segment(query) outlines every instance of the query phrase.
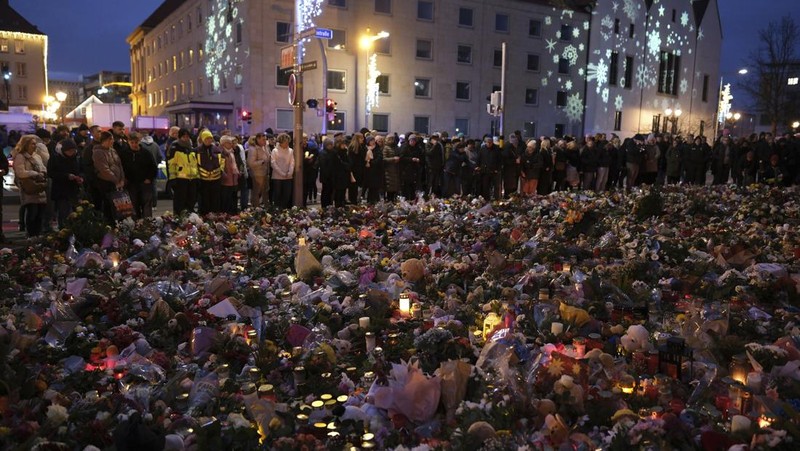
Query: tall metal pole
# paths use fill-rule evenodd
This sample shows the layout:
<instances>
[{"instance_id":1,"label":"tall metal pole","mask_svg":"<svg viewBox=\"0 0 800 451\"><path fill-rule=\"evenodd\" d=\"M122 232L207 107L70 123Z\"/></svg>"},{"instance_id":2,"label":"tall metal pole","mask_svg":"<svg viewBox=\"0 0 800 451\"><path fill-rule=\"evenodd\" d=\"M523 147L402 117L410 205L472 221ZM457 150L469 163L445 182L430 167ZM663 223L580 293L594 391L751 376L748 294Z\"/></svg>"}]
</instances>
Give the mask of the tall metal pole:
<instances>
[{"instance_id":1,"label":"tall metal pole","mask_svg":"<svg viewBox=\"0 0 800 451\"><path fill-rule=\"evenodd\" d=\"M295 0L295 38L294 36L295 50L294 73L296 78L295 93L293 104L294 115L293 148L294 153L293 196L293 205L299 207L303 206L303 151L302 146L303 124L303 77L300 68L303 61L303 43L299 36L303 30L300 28L303 26L301 4L300 0Z\"/></svg>"},{"instance_id":2,"label":"tall metal pole","mask_svg":"<svg viewBox=\"0 0 800 451\"><path fill-rule=\"evenodd\" d=\"M328 97L327 76L328 71L327 54L326 48L327 42L325 42L321 39L317 39L318 45L319 43L322 62L322 106L323 110L321 130L321 134L326 137L327 133L327 128L328 124L327 111L325 111L326 103Z\"/></svg>"},{"instance_id":3,"label":"tall metal pole","mask_svg":"<svg viewBox=\"0 0 800 451\"><path fill-rule=\"evenodd\" d=\"M723 76L720 76L720 83L717 98L717 105L715 117L714 135L712 143L716 143L718 139L718 135L720 122L720 106L722 97L723 81Z\"/></svg>"},{"instance_id":4,"label":"tall metal pole","mask_svg":"<svg viewBox=\"0 0 800 451\"><path fill-rule=\"evenodd\" d=\"M506 46L506 42L503 42L501 47L502 51L501 78L500 110L499 127L499 135L501 140L505 139L504 138L505 113L506 111L505 105L506 91L506 65L507 59Z\"/></svg>"}]
</instances>

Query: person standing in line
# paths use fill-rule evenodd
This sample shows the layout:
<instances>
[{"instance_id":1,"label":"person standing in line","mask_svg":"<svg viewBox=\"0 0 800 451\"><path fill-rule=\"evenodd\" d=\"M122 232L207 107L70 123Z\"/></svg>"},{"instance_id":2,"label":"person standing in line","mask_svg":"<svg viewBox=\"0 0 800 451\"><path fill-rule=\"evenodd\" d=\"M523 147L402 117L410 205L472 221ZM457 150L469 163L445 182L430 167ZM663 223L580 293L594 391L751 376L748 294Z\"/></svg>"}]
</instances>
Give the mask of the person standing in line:
<instances>
[{"instance_id":1,"label":"person standing in line","mask_svg":"<svg viewBox=\"0 0 800 451\"><path fill-rule=\"evenodd\" d=\"M444 147L441 142L441 135L435 132L430 138L430 143L425 153L425 158L427 174L427 183L430 194L438 197L442 197L443 175L443 171L445 159L445 154Z\"/></svg>"},{"instance_id":2,"label":"person standing in line","mask_svg":"<svg viewBox=\"0 0 800 451\"><path fill-rule=\"evenodd\" d=\"M554 171L554 157L551 151L551 140L545 137L540 141L539 152L541 155L542 166L540 172L539 180L536 192L540 195L547 195L552 192Z\"/></svg>"},{"instance_id":3,"label":"person standing in line","mask_svg":"<svg viewBox=\"0 0 800 451\"><path fill-rule=\"evenodd\" d=\"M521 170L520 174L523 194L529 197L534 195L537 191L540 174L542 167L542 154L537 147L536 139L531 139L527 141L525 152L521 158Z\"/></svg>"},{"instance_id":4,"label":"person standing in line","mask_svg":"<svg viewBox=\"0 0 800 451\"><path fill-rule=\"evenodd\" d=\"M37 142L35 135L23 135L12 152L16 180L31 179L42 183L46 182L47 173L46 167L36 149ZM41 232L42 218L47 201L47 191L43 190L37 193L28 193L20 188L20 204L24 206L26 230L29 238L38 236Z\"/></svg>"},{"instance_id":5,"label":"person standing in line","mask_svg":"<svg viewBox=\"0 0 800 451\"><path fill-rule=\"evenodd\" d=\"M499 143L499 138L486 136L478 154L478 164L476 169L480 175L481 183L481 194L486 201L495 200L501 200L502 196L502 181L501 177L502 161L501 150L496 147Z\"/></svg>"},{"instance_id":6,"label":"person standing in line","mask_svg":"<svg viewBox=\"0 0 800 451\"><path fill-rule=\"evenodd\" d=\"M518 190L519 181L521 170L521 159L526 149L521 147L521 141L516 132L508 136L508 141L504 146L502 152L502 174L504 194L504 198L508 198Z\"/></svg>"},{"instance_id":7,"label":"person standing in line","mask_svg":"<svg viewBox=\"0 0 800 451\"><path fill-rule=\"evenodd\" d=\"M293 179L295 170L294 163L294 154L293 149L289 147L290 138L288 134L282 133L277 138L277 146L271 151L272 187L274 204L279 208L291 208L292 204Z\"/></svg>"},{"instance_id":8,"label":"person standing in line","mask_svg":"<svg viewBox=\"0 0 800 451\"><path fill-rule=\"evenodd\" d=\"M235 139L229 135L225 135L220 138L220 143L222 155L224 162L221 179L220 211L231 215L236 214L237 210L236 206L237 202L237 198L236 194L239 188L239 181L240 175L235 155L239 151L235 146Z\"/></svg>"},{"instance_id":9,"label":"person standing in line","mask_svg":"<svg viewBox=\"0 0 800 451\"><path fill-rule=\"evenodd\" d=\"M158 193L157 187L158 173L158 167L163 160L160 148L151 135L143 133L139 144L142 150L147 151L152 156L156 166L156 174L151 184L152 196L152 207L153 209L157 207Z\"/></svg>"},{"instance_id":10,"label":"person standing in line","mask_svg":"<svg viewBox=\"0 0 800 451\"><path fill-rule=\"evenodd\" d=\"M394 201L400 191L400 157L399 148L397 147L394 135L390 135L386 137L386 142L382 149L385 172L384 186L386 201Z\"/></svg>"},{"instance_id":11,"label":"person standing in line","mask_svg":"<svg viewBox=\"0 0 800 451\"><path fill-rule=\"evenodd\" d=\"M206 129L199 134L199 144L196 151L198 163L198 178L200 182L199 193L199 213L202 217L209 213L216 213L221 212L221 180L224 169L225 161L221 151L217 145L211 132Z\"/></svg>"},{"instance_id":12,"label":"person standing in line","mask_svg":"<svg viewBox=\"0 0 800 451\"><path fill-rule=\"evenodd\" d=\"M399 165L400 171L401 189L402 195L407 200L412 202L415 198L419 179L422 168L422 161L424 153L418 144L418 136L412 133L409 133L406 141L401 148Z\"/></svg>"},{"instance_id":13,"label":"person standing in line","mask_svg":"<svg viewBox=\"0 0 800 451\"><path fill-rule=\"evenodd\" d=\"M335 155L334 140L326 137L322 142L322 147L319 153L319 177L321 185L320 201L322 209L325 209L333 204L333 168Z\"/></svg>"},{"instance_id":14,"label":"person standing in line","mask_svg":"<svg viewBox=\"0 0 800 451\"><path fill-rule=\"evenodd\" d=\"M138 132L132 132L129 136L129 145L128 150L121 152L120 157L127 182L128 191L134 211L134 219L147 218L152 217L153 187L157 173L157 165L150 152L141 148L141 137Z\"/></svg>"},{"instance_id":15,"label":"person standing in line","mask_svg":"<svg viewBox=\"0 0 800 451\"><path fill-rule=\"evenodd\" d=\"M170 184L172 189L173 212L176 216L186 211L193 212L197 199L196 182L198 175L198 165L196 152L192 145L192 140L189 130L181 128L178 133L178 138L173 141L167 153L170 157L167 165L169 169Z\"/></svg>"},{"instance_id":16,"label":"person standing in line","mask_svg":"<svg viewBox=\"0 0 800 451\"><path fill-rule=\"evenodd\" d=\"M96 185L102 194L104 200L102 210L108 222L115 223L115 217L112 203L108 200L108 196L116 190L122 190L126 183L124 171L120 157L117 151L114 147L114 138L111 132L103 131L100 136L99 144L96 144L92 154L93 162L96 173Z\"/></svg>"},{"instance_id":17,"label":"person standing in line","mask_svg":"<svg viewBox=\"0 0 800 451\"><path fill-rule=\"evenodd\" d=\"M71 139L63 139L60 144L60 148L48 163L48 175L52 180L52 199L55 203L59 230L64 228L66 219L77 205L80 192L83 185L83 179L80 174L81 169L77 156L77 144Z\"/></svg>"},{"instance_id":18,"label":"person standing in line","mask_svg":"<svg viewBox=\"0 0 800 451\"><path fill-rule=\"evenodd\" d=\"M351 161L348 154L349 153L347 144L343 137L338 137L334 138L333 153L331 160L331 176L333 187L333 201L336 208L346 207L346 198L345 193L351 183L353 178L351 170Z\"/></svg>"},{"instance_id":19,"label":"person standing in line","mask_svg":"<svg viewBox=\"0 0 800 451\"><path fill-rule=\"evenodd\" d=\"M251 207L255 208L266 207L269 201L270 161L270 150L267 144L266 133L257 133L255 137L252 145L248 146L247 162L252 181Z\"/></svg>"}]
</instances>

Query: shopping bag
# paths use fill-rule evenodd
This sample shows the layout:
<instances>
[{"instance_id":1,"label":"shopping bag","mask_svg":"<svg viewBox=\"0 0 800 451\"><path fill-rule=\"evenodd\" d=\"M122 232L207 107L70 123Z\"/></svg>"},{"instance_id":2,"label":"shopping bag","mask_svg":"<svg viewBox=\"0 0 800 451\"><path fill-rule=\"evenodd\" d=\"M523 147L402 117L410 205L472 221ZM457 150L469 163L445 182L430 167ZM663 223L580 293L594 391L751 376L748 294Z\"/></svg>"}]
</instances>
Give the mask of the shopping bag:
<instances>
[{"instance_id":1,"label":"shopping bag","mask_svg":"<svg viewBox=\"0 0 800 451\"><path fill-rule=\"evenodd\" d=\"M134 209L129 193L125 190L119 190L117 191L113 191L108 194L108 199L110 203L115 219L120 220L133 216Z\"/></svg>"}]
</instances>

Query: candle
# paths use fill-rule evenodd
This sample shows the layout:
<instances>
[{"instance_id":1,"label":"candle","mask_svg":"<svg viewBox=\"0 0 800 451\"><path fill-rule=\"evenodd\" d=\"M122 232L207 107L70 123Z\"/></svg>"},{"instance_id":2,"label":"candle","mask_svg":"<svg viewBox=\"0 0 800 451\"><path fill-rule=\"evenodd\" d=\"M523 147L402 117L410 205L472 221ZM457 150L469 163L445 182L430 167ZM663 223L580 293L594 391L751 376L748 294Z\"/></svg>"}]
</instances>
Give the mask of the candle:
<instances>
[{"instance_id":1,"label":"candle","mask_svg":"<svg viewBox=\"0 0 800 451\"><path fill-rule=\"evenodd\" d=\"M294 368L293 373L293 377L295 385L295 386L299 386L305 382L305 368L302 366L298 366Z\"/></svg>"},{"instance_id":2,"label":"candle","mask_svg":"<svg viewBox=\"0 0 800 451\"><path fill-rule=\"evenodd\" d=\"M411 311L411 303L410 296L406 293L401 293L399 299L399 307L400 313L404 316L409 316Z\"/></svg>"},{"instance_id":3,"label":"candle","mask_svg":"<svg viewBox=\"0 0 800 451\"><path fill-rule=\"evenodd\" d=\"M769 413L765 413L759 417L758 423L760 428L769 428L774 422L776 418L774 414Z\"/></svg>"},{"instance_id":4,"label":"candle","mask_svg":"<svg viewBox=\"0 0 800 451\"><path fill-rule=\"evenodd\" d=\"M567 273L571 272L571 263L564 263L562 267L562 271L565 273Z\"/></svg>"},{"instance_id":5,"label":"candle","mask_svg":"<svg viewBox=\"0 0 800 451\"><path fill-rule=\"evenodd\" d=\"M367 352L371 353L376 347L376 337L374 333L372 332L367 332L365 335L366 344L366 348Z\"/></svg>"},{"instance_id":6,"label":"candle","mask_svg":"<svg viewBox=\"0 0 800 451\"><path fill-rule=\"evenodd\" d=\"M298 240L298 246L302 247L306 246L306 239L304 237L300 237Z\"/></svg>"},{"instance_id":7,"label":"candle","mask_svg":"<svg viewBox=\"0 0 800 451\"><path fill-rule=\"evenodd\" d=\"M253 329L251 329L246 332L246 341L248 345L253 345L258 343L258 340L257 331Z\"/></svg>"},{"instance_id":8,"label":"candle","mask_svg":"<svg viewBox=\"0 0 800 451\"><path fill-rule=\"evenodd\" d=\"M634 390L636 382L634 378L630 375L626 375L622 377L619 385L622 392L627 395L632 394Z\"/></svg>"},{"instance_id":9,"label":"candle","mask_svg":"<svg viewBox=\"0 0 800 451\"><path fill-rule=\"evenodd\" d=\"M368 317L360 317L359 320L359 327L363 329L365 329L369 328L370 324L370 318Z\"/></svg>"},{"instance_id":10,"label":"candle","mask_svg":"<svg viewBox=\"0 0 800 451\"><path fill-rule=\"evenodd\" d=\"M751 426L751 421L748 417L741 415L734 415L731 420L731 432L735 434L741 432L748 432Z\"/></svg>"},{"instance_id":11,"label":"candle","mask_svg":"<svg viewBox=\"0 0 800 451\"><path fill-rule=\"evenodd\" d=\"M564 327L563 323L559 322L553 322L551 325L551 333L555 335L560 335L563 331L563 327Z\"/></svg>"},{"instance_id":12,"label":"candle","mask_svg":"<svg viewBox=\"0 0 800 451\"><path fill-rule=\"evenodd\" d=\"M539 291L538 296L538 300L541 301L548 301L549 299L549 289L547 288L540 288Z\"/></svg>"},{"instance_id":13,"label":"candle","mask_svg":"<svg viewBox=\"0 0 800 451\"><path fill-rule=\"evenodd\" d=\"M738 355L733 357L730 366L730 374L731 378L740 383L745 385L748 372L749 372L750 366L748 361L746 355Z\"/></svg>"},{"instance_id":14,"label":"candle","mask_svg":"<svg viewBox=\"0 0 800 451\"><path fill-rule=\"evenodd\" d=\"M762 375L758 372L750 372L747 376L747 385L754 393L758 393L761 391L762 379Z\"/></svg>"},{"instance_id":15,"label":"candle","mask_svg":"<svg viewBox=\"0 0 800 451\"><path fill-rule=\"evenodd\" d=\"M412 304L411 309L411 314L414 319L422 319L423 315L422 307L422 303L416 302Z\"/></svg>"}]
</instances>

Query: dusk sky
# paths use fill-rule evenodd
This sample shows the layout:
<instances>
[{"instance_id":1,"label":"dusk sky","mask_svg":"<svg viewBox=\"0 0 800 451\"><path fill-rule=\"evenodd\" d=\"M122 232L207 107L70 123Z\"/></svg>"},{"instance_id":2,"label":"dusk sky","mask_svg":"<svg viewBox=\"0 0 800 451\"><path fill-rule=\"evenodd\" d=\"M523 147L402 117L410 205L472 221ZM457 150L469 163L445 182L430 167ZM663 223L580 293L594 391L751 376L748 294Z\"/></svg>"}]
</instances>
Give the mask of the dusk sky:
<instances>
[{"instance_id":1,"label":"dusk sky","mask_svg":"<svg viewBox=\"0 0 800 451\"><path fill-rule=\"evenodd\" d=\"M134 1L116 0L11 0L10 5L50 37L50 71L58 73L89 74L103 70L130 71L129 51L125 38L161 4L163 0L138 0ZM722 71L725 78L734 78L736 70L744 65L745 58L758 44L757 32L771 21L777 21L784 16L793 16L800 25L800 11L797 0L718 0L723 28Z\"/></svg>"}]
</instances>

